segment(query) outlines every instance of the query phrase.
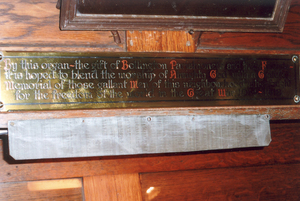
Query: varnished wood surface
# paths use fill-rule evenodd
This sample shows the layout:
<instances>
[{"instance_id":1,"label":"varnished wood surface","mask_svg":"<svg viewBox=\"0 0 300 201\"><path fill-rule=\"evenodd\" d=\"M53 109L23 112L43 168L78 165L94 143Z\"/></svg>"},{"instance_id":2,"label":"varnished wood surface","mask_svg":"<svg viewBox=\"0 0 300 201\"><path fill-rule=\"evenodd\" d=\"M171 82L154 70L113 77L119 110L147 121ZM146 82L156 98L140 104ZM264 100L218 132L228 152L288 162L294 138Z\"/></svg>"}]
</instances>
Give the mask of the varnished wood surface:
<instances>
[{"instance_id":1,"label":"varnished wood surface","mask_svg":"<svg viewBox=\"0 0 300 201\"><path fill-rule=\"evenodd\" d=\"M114 189L111 175L128 174L135 175L135 183L137 173L169 171L180 171L172 173L162 173L142 175L143 193L146 201L145 190L153 185L162 186L163 188L153 199L167 200L171 196L178 195L179 200L199 200L201 195L205 200L250 200L254 198L262 200L299 200L300 128L300 121L289 123L276 122L271 124L272 141L269 147L261 148L188 153L111 157L101 157L67 160L13 161L7 154L7 140L0 140L0 182L23 182L19 183L5 183L0 185L4 192L8 194L8 188L17 189L12 191L19 201L21 196L28 198L21 191L19 186L27 181L65 178L84 177L85 187L90 189L91 195L86 188L86 195L92 197L93 191L97 190L97 185L104 185L101 179L107 176L108 189ZM55 8L56 0L45 1L27 0L1 0L0 5L0 51L56 51L81 52L126 51L126 44L129 51L138 51L155 52L166 51L170 52L179 51L190 52L196 50L195 45L198 41L197 53L257 54L300 54L300 0L293 0L292 4L283 33L231 33L203 32L199 40L197 35L189 35L185 32L178 33L168 32L164 40L160 32L152 33L134 32L118 46L115 42L110 31L60 31L58 27L59 19L59 11ZM123 115L178 115L237 114L270 114L273 120L280 119L299 119L300 106L279 106L257 107L247 107L207 108L130 109L50 111L0 113L0 128L7 128L8 120L87 117ZM179 172L183 170L194 170L198 171ZM185 44L192 39L191 46ZM120 36L125 39L125 31ZM118 176L118 181L126 176ZM123 182L128 184L127 178ZM70 194L64 192L62 196Z\"/></svg>"},{"instance_id":2,"label":"varnished wood surface","mask_svg":"<svg viewBox=\"0 0 300 201\"><path fill-rule=\"evenodd\" d=\"M68 179L66 180L53 180L37 181L27 182L5 183L0 183L0 201L29 201L27 200L44 201L48 200L57 201L83 201L82 179Z\"/></svg>"},{"instance_id":3,"label":"varnished wood surface","mask_svg":"<svg viewBox=\"0 0 300 201\"><path fill-rule=\"evenodd\" d=\"M93 117L101 117L122 116L137 115L141 116L145 116L170 115L230 115L234 114L238 115L249 114L247 115L258 114L269 114L272 120L298 119L300 111L300 106L294 105L289 106L247 106L225 107L192 107L170 108L152 108L130 109L103 109L81 110L70 110L48 111L24 111L6 112L0 113L0 128L8 128L8 121L19 120L44 119L55 118L59 119L64 118Z\"/></svg>"},{"instance_id":4,"label":"varnished wood surface","mask_svg":"<svg viewBox=\"0 0 300 201\"><path fill-rule=\"evenodd\" d=\"M1 14L0 27L0 51L74 51L78 52L87 51L99 52L108 51L126 51L126 44L128 47L128 51L162 52L166 51L171 52L190 52L196 50L196 43L200 42L196 51L200 53L242 53L257 54L261 53L286 54L300 54L300 39L298 35L300 28L300 0L292 0L292 2L283 33L231 33L203 32L198 42L198 34L191 35L185 31L155 31L157 32L141 31L127 32L127 39L122 41L119 45L115 43L110 31L59 31L59 11L56 7L56 0L47 1L43 2L15 0L2 0L0 3ZM121 38L124 38L124 32L120 32ZM187 45L187 41L190 41L190 46Z\"/></svg>"},{"instance_id":5,"label":"varnished wood surface","mask_svg":"<svg viewBox=\"0 0 300 201\"><path fill-rule=\"evenodd\" d=\"M57 0L44 1L26 0L27 1L19 0L1 0L0 5L0 51L65 51L69 52L78 51L125 51L124 41L118 45L115 42L110 31L60 31L59 26L59 11L56 7Z\"/></svg>"},{"instance_id":6,"label":"varnished wood surface","mask_svg":"<svg viewBox=\"0 0 300 201\"><path fill-rule=\"evenodd\" d=\"M195 38L187 32L183 31L127 31L127 51L132 52L195 52L196 48Z\"/></svg>"},{"instance_id":7,"label":"varnished wood surface","mask_svg":"<svg viewBox=\"0 0 300 201\"><path fill-rule=\"evenodd\" d=\"M254 201L258 200L263 201L278 201L285 200L296 201L300 200L300 164L293 164L289 165L278 165L259 167L236 168L224 169L218 169L191 171L171 172L153 173L141 174L141 182L143 197L144 201L174 201L219 200L225 200L236 201L241 200Z\"/></svg>"},{"instance_id":8,"label":"varnished wood surface","mask_svg":"<svg viewBox=\"0 0 300 201\"><path fill-rule=\"evenodd\" d=\"M283 32L284 33L227 33L209 32L205 32L201 35L200 42L197 49L197 52L223 52L224 50L229 53L230 52L241 52L236 50L249 50L257 53L262 52L266 52L287 53L287 51L297 53L300 49L300 40L299 36L300 28L300 0L292 0L292 1Z\"/></svg>"},{"instance_id":9,"label":"varnished wood surface","mask_svg":"<svg viewBox=\"0 0 300 201\"><path fill-rule=\"evenodd\" d=\"M183 170L202 169L248 166L256 166L278 164L300 163L300 122L284 123L277 122L271 124L271 128L272 142L268 147L262 148L245 149L202 152L174 154L147 155L131 156L109 157L100 157L70 160L22 161L19 162L13 161L7 156L7 142L4 141L4 148L1 140L0 153L0 182L24 181L46 179L66 178L83 177L105 175L118 174L126 174L148 172L171 171ZM4 149L6 161L2 158Z\"/></svg>"},{"instance_id":10,"label":"varnished wood surface","mask_svg":"<svg viewBox=\"0 0 300 201\"><path fill-rule=\"evenodd\" d=\"M180 34L184 37L173 37L176 35L172 32L161 32L157 31L153 32L145 31L126 32L128 36L127 41L128 50L133 52L138 51L156 52L159 51L163 52L166 51L170 52L177 51L185 51L189 52L193 49L183 49L187 47L183 44L186 40L185 34L190 38L193 36L196 48L196 52L201 53L220 53L239 54L243 53L254 54L300 54L300 40L299 36L300 26L300 0L292 0L291 6L287 18L283 33L251 33L229 32L201 32L200 38L198 36L199 32L189 36L185 31ZM174 44L170 46L166 42L161 40L161 35L165 33L167 34L162 35ZM182 47L176 47L176 44L180 44Z\"/></svg>"},{"instance_id":11,"label":"varnished wood surface","mask_svg":"<svg viewBox=\"0 0 300 201\"><path fill-rule=\"evenodd\" d=\"M87 177L83 178L84 188L85 200L88 201L142 201L141 188L140 183L139 174L134 174L112 175L107 175Z\"/></svg>"}]
</instances>

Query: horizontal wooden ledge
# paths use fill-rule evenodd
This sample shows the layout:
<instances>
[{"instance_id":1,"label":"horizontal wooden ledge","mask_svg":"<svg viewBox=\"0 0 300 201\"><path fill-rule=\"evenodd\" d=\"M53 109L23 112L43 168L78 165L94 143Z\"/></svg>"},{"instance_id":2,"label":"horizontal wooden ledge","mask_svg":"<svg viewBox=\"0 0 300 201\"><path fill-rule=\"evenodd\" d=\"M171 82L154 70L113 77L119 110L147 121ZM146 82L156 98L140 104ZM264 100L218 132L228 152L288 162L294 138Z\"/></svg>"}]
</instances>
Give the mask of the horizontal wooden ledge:
<instances>
[{"instance_id":1,"label":"horizontal wooden ledge","mask_svg":"<svg viewBox=\"0 0 300 201\"><path fill-rule=\"evenodd\" d=\"M105 52L142 52L135 50L130 49L130 48L126 51L126 49L116 45L112 45L92 47L83 45L65 46L52 46L45 44L43 46L39 45L23 44L0 44L0 51L25 51L56 52L89 52L94 53ZM282 48L280 49L268 49L264 47L260 49L249 49L241 47L224 47L222 48L218 47L214 47L200 46L195 49L195 53L204 54L239 54L237 55L246 54L265 55L269 54L276 55L300 55L299 47L298 49L287 48L285 49ZM143 52L149 53L153 52L174 53L188 53L182 49L167 49L169 50L151 49L143 50Z\"/></svg>"},{"instance_id":2,"label":"horizontal wooden ledge","mask_svg":"<svg viewBox=\"0 0 300 201\"><path fill-rule=\"evenodd\" d=\"M130 109L126 108L118 109L97 109L75 110L66 110L32 111L26 111L4 112L0 113L0 128L7 128L8 121L15 120L45 119L75 118L84 117L99 117L122 116L128 116L137 115L141 116L162 115L229 115L235 114L238 115L243 115L247 114L251 115L256 114L268 114L271 116L271 120L278 120L299 119L300 115L300 105L289 105L287 106L239 106L217 107L185 107L155 108L140 108Z\"/></svg>"},{"instance_id":3,"label":"horizontal wooden ledge","mask_svg":"<svg viewBox=\"0 0 300 201\"><path fill-rule=\"evenodd\" d=\"M36 46L24 44L12 44L14 45L6 44L4 45L0 44L0 51L28 51L35 52L33 51L46 52L96 52L94 53L103 52L124 52L124 49L121 48L116 45L115 46L111 45L112 46L94 47L88 47L83 45L81 46L46 46L48 45L40 46Z\"/></svg>"},{"instance_id":4,"label":"horizontal wooden ledge","mask_svg":"<svg viewBox=\"0 0 300 201\"><path fill-rule=\"evenodd\" d=\"M244 54L263 55L271 54L274 55L299 55L300 53L299 49L294 49L290 48L284 49L283 48L279 49L268 49L264 47L265 48L257 49L249 49L241 47L231 47L233 48L227 47L219 48L215 47L211 47L199 46L196 51L195 53L204 54L217 54L215 53L222 54L237 54L239 55Z\"/></svg>"}]
</instances>

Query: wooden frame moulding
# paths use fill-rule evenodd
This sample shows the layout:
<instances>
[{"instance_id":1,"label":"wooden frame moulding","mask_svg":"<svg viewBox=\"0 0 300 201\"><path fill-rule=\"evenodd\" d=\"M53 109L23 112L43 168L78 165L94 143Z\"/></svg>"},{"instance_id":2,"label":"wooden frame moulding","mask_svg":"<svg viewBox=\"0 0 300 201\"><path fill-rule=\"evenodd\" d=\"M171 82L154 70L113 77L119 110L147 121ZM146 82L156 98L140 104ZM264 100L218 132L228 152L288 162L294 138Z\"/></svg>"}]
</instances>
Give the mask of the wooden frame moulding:
<instances>
[{"instance_id":1,"label":"wooden frame moulding","mask_svg":"<svg viewBox=\"0 0 300 201\"><path fill-rule=\"evenodd\" d=\"M282 32L288 12L291 0L276 0L275 6L271 17L228 17L220 16L216 17L212 16L193 16L171 15L140 15L128 14L124 15L118 14L107 14L95 13L91 14L87 13L81 13L78 11L79 1L75 0L64 0L61 2L60 23L60 29L63 30L175 30L212 31L256 32Z\"/></svg>"}]
</instances>

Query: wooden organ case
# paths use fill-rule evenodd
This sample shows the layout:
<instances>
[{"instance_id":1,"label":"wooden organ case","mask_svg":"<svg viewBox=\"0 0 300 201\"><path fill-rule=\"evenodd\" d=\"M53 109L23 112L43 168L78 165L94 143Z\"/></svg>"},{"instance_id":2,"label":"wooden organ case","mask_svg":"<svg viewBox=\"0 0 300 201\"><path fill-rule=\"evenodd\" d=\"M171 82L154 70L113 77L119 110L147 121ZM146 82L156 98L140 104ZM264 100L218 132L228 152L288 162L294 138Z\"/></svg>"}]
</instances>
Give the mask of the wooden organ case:
<instances>
[{"instance_id":1,"label":"wooden organ case","mask_svg":"<svg viewBox=\"0 0 300 201\"><path fill-rule=\"evenodd\" d=\"M0 200L101 200L105 201L180 200L300 200L300 84L299 56L300 52L300 0L240 1L233 0L229 1L212 0L162 1L152 0L135 2L127 0L96 1L92 0L52 0L48 1L28 0L1 0L0 5L0 80Z\"/></svg>"}]
</instances>

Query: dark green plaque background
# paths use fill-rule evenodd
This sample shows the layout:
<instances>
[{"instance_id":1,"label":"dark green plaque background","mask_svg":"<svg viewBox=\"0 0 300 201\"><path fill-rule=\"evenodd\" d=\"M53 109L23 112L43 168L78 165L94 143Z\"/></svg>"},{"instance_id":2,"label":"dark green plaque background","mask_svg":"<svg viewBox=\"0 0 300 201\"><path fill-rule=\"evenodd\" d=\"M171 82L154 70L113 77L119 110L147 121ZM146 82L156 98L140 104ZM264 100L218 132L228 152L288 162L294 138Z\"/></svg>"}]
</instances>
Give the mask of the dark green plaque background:
<instances>
[{"instance_id":1,"label":"dark green plaque background","mask_svg":"<svg viewBox=\"0 0 300 201\"><path fill-rule=\"evenodd\" d=\"M295 95L299 93L299 67L298 60L293 62L292 55L279 56L275 55L258 56L246 55L214 55L192 54L156 54L102 53L97 54L49 53L3 52L3 56L0 62L1 80L1 90L0 99L4 106L1 111L18 110L65 109L90 108L175 107L255 105L290 105L295 104L293 99Z\"/></svg>"}]
</instances>

